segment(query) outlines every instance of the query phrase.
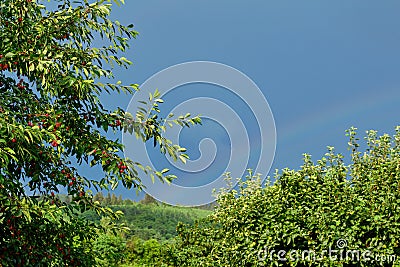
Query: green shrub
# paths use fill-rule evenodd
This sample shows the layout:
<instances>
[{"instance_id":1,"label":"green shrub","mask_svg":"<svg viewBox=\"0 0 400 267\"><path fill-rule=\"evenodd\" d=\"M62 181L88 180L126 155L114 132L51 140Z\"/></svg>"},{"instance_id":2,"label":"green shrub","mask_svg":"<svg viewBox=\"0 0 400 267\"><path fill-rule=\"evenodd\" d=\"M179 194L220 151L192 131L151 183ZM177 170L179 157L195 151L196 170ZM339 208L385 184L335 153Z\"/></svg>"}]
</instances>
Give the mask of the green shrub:
<instances>
[{"instance_id":1,"label":"green shrub","mask_svg":"<svg viewBox=\"0 0 400 267\"><path fill-rule=\"evenodd\" d=\"M127 256L126 245L124 235L130 229L121 224L116 224L111 218L107 217L103 217L100 221L102 231L98 230L97 233L97 237L93 243L93 250L96 256L96 260L97 266L119 266Z\"/></svg>"},{"instance_id":2,"label":"green shrub","mask_svg":"<svg viewBox=\"0 0 400 267\"><path fill-rule=\"evenodd\" d=\"M162 245L158 241L154 239L150 239L145 241L140 238L136 236L132 236L127 242L126 246L128 255L126 262L130 264L129 266L140 266L142 267L147 266L151 267L160 266L167 266L162 263L163 259L163 252Z\"/></svg>"},{"instance_id":3,"label":"green shrub","mask_svg":"<svg viewBox=\"0 0 400 267\"><path fill-rule=\"evenodd\" d=\"M117 266L121 263L125 256L125 244L123 239L121 236L108 233L99 235L94 243L94 247L93 248L97 256L96 261L98 266Z\"/></svg>"},{"instance_id":4,"label":"green shrub","mask_svg":"<svg viewBox=\"0 0 400 267\"><path fill-rule=\"evenodd\" d=\"M177 227L179 236L176 244L170 247L167 255L169 264L176 266L366 266L397 266L393 258L388 258L384 262L382 257L400 257L400 127L396 127L396 135L392 137L388 135L378 136L376 131L368 131L366 138L367 148L364 154L358 151L359 144L354 128L348 130L351 165L344 165L343 156L335 153L333 147L328 147L328 153L314 164L309 155L304 155L304 165L298 170L285 169L276 173L274 182L268 181L262 187L260 175L249 173L245 182L239 182L238 190L221 190L218 197L218 206L213 214L193 226L181 224Z\"/></svg>"}]
</instances>

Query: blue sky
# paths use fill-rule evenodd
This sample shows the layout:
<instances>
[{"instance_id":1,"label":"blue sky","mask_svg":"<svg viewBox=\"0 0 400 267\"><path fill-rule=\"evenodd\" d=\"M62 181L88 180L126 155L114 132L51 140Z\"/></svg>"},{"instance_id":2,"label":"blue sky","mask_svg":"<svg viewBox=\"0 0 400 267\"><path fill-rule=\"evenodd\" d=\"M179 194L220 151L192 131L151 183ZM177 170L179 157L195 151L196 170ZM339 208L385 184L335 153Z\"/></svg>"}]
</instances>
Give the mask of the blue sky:
<instances>
[{"instance_id":1,"label":"blue sky","mask_svg":"<svg viewBox=\"0 0 400 267\"><path fill-rule=\"evenodd\" d=\"M302 163L302 153L310 153L316 161L326 152L326 146L334 146L338 152L347 153L347 139L344 131L351 126L358 127L361 138L366 130L372 129L393 134L395 126L399 124L400 74L400 30L399 1L343 1L277 1L249 1L205 0L201 1L155 0L137 1L127 0L126 5L119 8L115 5L112 16L125 24L133 23L140 34L137 39L132 41L132 47L126 54L135 64L131 69L117 71L117 77L126 83L142 83L156 73L172 65L196 60L218 62L234 67L248 76L258 85L268 102L275 120L277 136L276 155L271 169L298 168ZM189 154L194 158L199 157L198 142L193 141L209 136L214 136L218 147L218 137L227 134L209 120L203 127L182 131L182 142L189 150ZM113 95L103 98L110 107L118 106L125 107L129 104L129 97ZM180 101L179 97L169 97L167 102L176 104ZM228 141L221 140L222 152ZM204 92L210 89L205 86Z\"/></svg>"}]
</instances>

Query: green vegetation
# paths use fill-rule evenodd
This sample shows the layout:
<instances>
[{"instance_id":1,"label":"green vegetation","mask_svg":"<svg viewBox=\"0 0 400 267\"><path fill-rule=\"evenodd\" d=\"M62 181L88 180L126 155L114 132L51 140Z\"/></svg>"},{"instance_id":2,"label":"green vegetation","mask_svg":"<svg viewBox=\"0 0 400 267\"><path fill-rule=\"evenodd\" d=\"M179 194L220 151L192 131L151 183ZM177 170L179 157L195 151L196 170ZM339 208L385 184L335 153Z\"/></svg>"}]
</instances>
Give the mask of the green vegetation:
<instances>
[{"instance_id":1,"label":"green vegetation","mask_svg":"<svg viewBox=\"0 0 400 267\"><path fill-rule=\"evenodd\" d=\"M354 127L348 131L351 165L345 165L341 154L335 153L333 147L328 147L328 151L322 159L313 162L308 154L304 154L304 163L299 170L284 169L280 172L276 172L274 181L268 180L262 185L259 174L254 174L250 171L245 180L239 180L239 188L235 190L220 189L217 204L209 215L189 223L178 222L177 230L178 236L163 243L151 238L145 241L134 235L125 240L127 257L120 266L266 266L399 266L400 246L400 126L394 136L384 135L378 136L376 131L368 131L366 138L367 150L363 153L359 151L359 144ZM157 213L159 208L164 206L153 203L145 207ZM232 177L227 173L226 180L232 182ZM135 210L143 204L135 204ZM148 218L152 223L155 218Z\"/></svg>"},{"instance_id":2,"label":"green vegetation","mask_svg":"<svg viewBox=\"0 0 400 267\"><path fill-rule=\"evenodd\" d=\"M129 41L138 35L131 25L125 25L109 19L112 3L121 4L119 0L80 1L54 0L55 10L48 10L41 0L1 0L0 5L0 251L0 266L93 266L97 255L92 242L96 239L95 248L101 250L104 244L116 242L113 238L98 239L99 226L88 221L79 215L89 209L116 219L119 215L93 201L92 192L122 186L138 190L142 189L140 173L169 183L175 176L168 174L168 169L157 171L122 156L124 148L120 141L108 137L108 132L128 132L144 142L151 140L161 151L174 159L186 160L185 149L173 144L164 137L165 123L186 126L200 123L200 117L181 116L176 119L158 119L160 94L157 90L143 101L136 114L130 114L121 109L109 110L99 101L102 93L131 94L139 89L137 84L125 85L115 77L113 71L116 67L127 68L133 63L120 55L129 48ZM101 177L85 177L79 173L75 164L101 168L103 172ZM66 189L68 196L62 199L57 196L60 188ZM95 37L100 46L93 45Z\"/></svg>"},{"instance_id":3,"label":"green vegetation","mask_svg":"<svg viewBox=\"0 0 400 267\"><path fill-rule=\"evenodd\" d=\"M187 266L399 266L400 250L400 127L396 127L396 134L392 137L388 135L377 136L376 131L369 131L366 138L367 148L365 154L358 151L359 144L354 127L348 131L352 164L346 166L343 162L343 156L334 152L333 148L329 147L326 156L314 163L309 155L304 155L304 164L298 171L286 169L275 173L275 182L268 181L263 188L258 175L250 173L247 180L240 183L240 189L231 191L222 190L218 198L218 206L213 214L194 226L179 224L178 229L179 237L176 244L171 246L169 252L169 264L182 267ZM302 251L313 251L315 256L302 258ZM330 248L335 251L330 258L327 252ZM397 256L397 263L392 262ZM385 257L386 261L379 261ZM357 259L358 251L360 260Z\"/></svg>"},{"instance_id":4,"label":"green vegetation","mask_svg":"<svg viewBox=\"0 0 400 267\"><path fill-rule=\"evenodd\" d=\"M190 224L197 220L205 217L211 213L211 211L195 208L176 207L151 201L150 202L142 201L148 204L126 201L119 197L120 201L116 201L114 205L110 204L108 205L114 212L119 211L124 212L118 222L130 228L129 233L126 233L127 238L133 235L145 241L150 239L154 239L161 243L172 239L177 235L176 228L179 222ZM84 213L85 217L96 223L100 223L101 217L97 215L94 211L89 211ZM108 203L108 199L119 200L114 194L110 194L104 198L102 204ZM99 196L101 194L97 194L95 198Z\"/></svg>"},{"instance_id":5,"label":"green vegetation","mask_svg":"<svg viewBox=\"0 0 400 267\"><path fill-rule=\"evenodd\" d=\"M163 242L169 240L177 235L176 227L179 222L183 222L191 225L195 220L206 217L210 213L209 211L191 208L181 208L164 205L150 204L146 205L138 203L128 206L115 206L111 209L123 211L124 215L121 220L131 229L134 235L144 240L155 239L158 241Z\"/></svg>"},{"instance_id":6,"label":"green vegetation","mask_svg":"<svg viewBox=\"0 0 400 267\"><path fill-rule=\"evenodd\" d=\"M101 199L103 204L108 203L112 200L117 204L109 206L114 212L122 211L125 214L115 223L104 217L102 218L93 211L87 211L82 215L97 224L101 224L105 232L98 232L98 236L94 242L93 248L97 255L96 260L97 265L102 266L168 266L163 263L167 252L166 248L175 242L175 237L177 236L176 227L180 221L181 222L189 225L200 219L204 218L211 213L211 211L195 208L176 207L158 203L148 196L140 203L124 200L120 197L118 198L113 194L108 194L104 198L100 192L94 198Z\"/></svg>"},{"instance_id":7,"label":"green vegetation","mask_svg":"<svg viewBox=\"0 0 400 267\"><path fill-rule=\"evenodd\" d=\"M304 165L298 170L285 169L275 174L275 180L262 185L259 175L250 172L246 180L240 182L238 190L220 190L218 204L213 212L203 210L172 207L160 204L148 197L141 203L134 203L111 194L93 196L95 192L114 188L120 184L128 188L142 189L140 172L169 183L174 177L165 169L161 171L153 170L121 156L124 148L120 141L107 138L107 132L129 131L144 142L151 140L166 155L186 161L185 149L172 144L163 137L165 120L158 118L160 99L156 90L135 114L126 113L123 109L107 110L98 99L102 93L131 93L139 89L135 83L127 86L115 81L113 70L115 66L128 68L131 62L118 54L129 48L129 41L137 35L131 25L125 26L110 20L111 0L89 1L54 0L59 4L55 11L47 10L40 0L2 0L0 6L0 266L242 266L400 266L393 257L380 262L376 257L400 256L400 127L396 128L396 134L378 136L375 131L369 131L366 138L367 150L361 154L354 129L348 130L351 165L344 165L342 156L329 147L325 157L314 163L309 155L304 156ZM73 161L80 165L97 166L103 170L103 177L82 177ZM200 118L184 116L171 121L178 125L187 126L200 123ZM93 47L94 36L99 37L104 46ZM311 258L303 258L301 251L313 251ZM330 249L338 251L332 256L323 252ZM67 191L67 195L58 194L61 187ZM113 0L119 5L124 1Z\"/></svg>"}]
</instances>

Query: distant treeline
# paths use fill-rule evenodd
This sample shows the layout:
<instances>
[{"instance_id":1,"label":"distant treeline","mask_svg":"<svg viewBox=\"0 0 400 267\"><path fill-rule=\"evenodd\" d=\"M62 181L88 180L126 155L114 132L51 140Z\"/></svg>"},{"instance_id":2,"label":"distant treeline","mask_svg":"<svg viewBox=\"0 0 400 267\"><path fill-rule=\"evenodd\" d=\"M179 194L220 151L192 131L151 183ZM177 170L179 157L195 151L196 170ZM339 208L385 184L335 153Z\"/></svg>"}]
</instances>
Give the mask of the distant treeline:
<instances>
[{"instance_id":1,"label":"distant treeline","mask_svg":"<svg viewBox=\"0 0 400 267\"><path fill-rule=\"evenodd\" d=\"M137 203L137 202L132 200L130 199L124 199L123 200L122 195L117 196L113 193L108 192L105 196L102 192L98 192L93 196L93 200L95 201L99 201L102 205L106 206L123 205L132 205L133 203ZM144 204L146 204L145 205L154 203L155 204L160 204L167 205L160 202L158 201L148 194L145 194L145 196L142 200L138 201L138 203ZM209 204L196 207L198 209L213 210L215 206L215 203L211 203Z\"/></svg>"}]
</instances>

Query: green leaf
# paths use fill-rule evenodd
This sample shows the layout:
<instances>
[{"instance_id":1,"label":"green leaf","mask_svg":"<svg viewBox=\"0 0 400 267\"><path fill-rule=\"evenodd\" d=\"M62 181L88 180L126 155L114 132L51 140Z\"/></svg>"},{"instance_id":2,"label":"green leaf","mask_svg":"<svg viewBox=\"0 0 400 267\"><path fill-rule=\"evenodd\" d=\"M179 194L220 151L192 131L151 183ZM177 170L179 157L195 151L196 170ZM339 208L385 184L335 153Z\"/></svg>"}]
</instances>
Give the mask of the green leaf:
<instances>
[{"instance_id":1,"label":"green leaf","mask_svg":"<svg viewBox=\"0 0 400 267\"><path fill-rule=\"evenodd\" d=\"M6 59L7 58L10 58L15 56L15 54L11 52L9 52L5 54Z\"/></svg>"},{"instance_id":2,"label":"green leaf","mask_svg":"<svg viewBox=\"0 0 400 267\"><path fill-rule=\"evenodd\" d=\"M186 158L182 155L180 155L179 158L180 159L182 163L186 164Z\"/></svg>"}]
</instances>

